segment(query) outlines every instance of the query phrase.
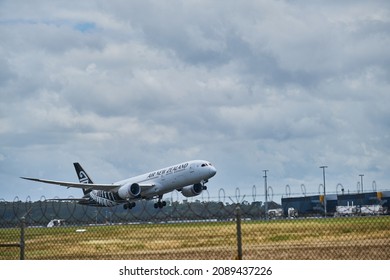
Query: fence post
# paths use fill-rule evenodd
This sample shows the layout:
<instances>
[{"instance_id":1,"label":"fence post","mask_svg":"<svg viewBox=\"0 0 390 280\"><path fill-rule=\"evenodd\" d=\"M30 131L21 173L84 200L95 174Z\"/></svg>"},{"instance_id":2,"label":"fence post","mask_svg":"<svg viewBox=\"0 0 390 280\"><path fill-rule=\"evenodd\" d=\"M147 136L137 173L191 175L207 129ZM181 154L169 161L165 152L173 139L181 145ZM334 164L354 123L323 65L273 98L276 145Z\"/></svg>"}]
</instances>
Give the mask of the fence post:
<instances>
[{"instance_id":1,"label":"fence post","mask_svg":"<svg viewBox=\"0 0 390 280\"><path fill-rule=\"evenodd\" d=\"M238 251L237 258L238 260L242 260L242 241L241 224L241 212L239 204L237 204L236 211L236 220L237 238L237 247Z\"/></svg>"},{"instance_id":2,"label":"fence post","mask_svg":"<svg viewBox=\"0 0 390 280\"><path fill-rule=\"evenodd\" d=\"M20 246L19 244L20 250L20 260L24 260L25 258L25 217L22 217L21 220L21 224L20 241Z\"/></svg>"}]
</instances>

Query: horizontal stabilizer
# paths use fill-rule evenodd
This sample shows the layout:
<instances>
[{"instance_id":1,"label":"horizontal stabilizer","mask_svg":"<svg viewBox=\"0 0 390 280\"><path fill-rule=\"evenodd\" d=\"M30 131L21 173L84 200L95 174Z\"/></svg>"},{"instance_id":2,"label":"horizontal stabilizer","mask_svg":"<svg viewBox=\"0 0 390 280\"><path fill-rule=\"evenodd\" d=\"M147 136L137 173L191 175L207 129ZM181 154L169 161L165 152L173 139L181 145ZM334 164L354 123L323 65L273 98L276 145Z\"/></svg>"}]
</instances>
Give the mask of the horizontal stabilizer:
<instances>
[{"instance_id":1,"label":"horizontal stabilizer","mask_svg":"<svg viewBox=\"0 0 390 280\"><path fill-rule=\"evenodd\" d=\"M47 199L44 201L60 201L58 202L65 201L78 201L76 202L85 201L89 201L89 198L55 198L53 199Z\"/></svg>"}]
</instances>

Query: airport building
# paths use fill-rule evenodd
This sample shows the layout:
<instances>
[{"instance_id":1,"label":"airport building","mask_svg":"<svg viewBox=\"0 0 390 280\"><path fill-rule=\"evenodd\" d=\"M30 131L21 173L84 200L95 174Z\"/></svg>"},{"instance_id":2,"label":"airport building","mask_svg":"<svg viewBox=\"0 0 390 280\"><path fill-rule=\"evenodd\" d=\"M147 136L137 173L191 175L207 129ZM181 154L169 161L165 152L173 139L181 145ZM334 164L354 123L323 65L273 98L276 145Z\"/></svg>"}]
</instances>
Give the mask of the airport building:
<instances>
[{"instance_id":1,"label":"airport building","mask_svg":"<svg viewBox=\"0 0 390 280\"><path fill-rule=\"evenodd\" d=\"M340 216L363 215L373 215L390 214L390 191L382 191L380 192L374 192L347 194L334 194L320 195L293 197L282 197L282 205L283 213L287 218L293 209L298 216L318 216L325 215L325 205L327 216ZM326 200L326 206L325 203L325 198Z\"/></svg>"}]
</instances>

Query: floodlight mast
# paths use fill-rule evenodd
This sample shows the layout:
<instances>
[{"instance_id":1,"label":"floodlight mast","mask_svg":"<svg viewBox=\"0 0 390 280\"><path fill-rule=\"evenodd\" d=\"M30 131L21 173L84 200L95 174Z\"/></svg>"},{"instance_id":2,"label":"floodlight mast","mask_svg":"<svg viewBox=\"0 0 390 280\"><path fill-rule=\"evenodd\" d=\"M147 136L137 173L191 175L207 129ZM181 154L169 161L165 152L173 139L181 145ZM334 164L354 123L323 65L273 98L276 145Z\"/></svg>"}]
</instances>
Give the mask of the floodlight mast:
<instances>
[{"instance_id":1,"label":"floodlight mast","mask_svg":"<svg viewBox=\"0 0 390 280\"><path fill-rule=\"evenodd\" d=\"M361 183L361 191L363 194L363 178L364 174L360 174L359 177L360 175Z\"/></svg>"},{"instance_id":2,"label":"floodlight mast","mask_svg":"<svg viewBox=\"0 0 390 280\"><path fill-rule=\"evenodd\" d=\"M325 177L325 168L328 168L328 166L322 166L318 167L323 169L323 180L324 196L324 214L326 218L327 215L327 207L326 192Z\"/></svg>"},{"instance_id":3,"label":"floodlight mast","mask_svg":"<svg viewBox=\"0 0 390 280\"><path fill-rule=\"evenodd\" d=\"M268 170L263 170L264 174L264 179L265 195L265 219L267 220L269 219L268 214L268 195L267 178L267 174Z\"/></svg>"}]
</instances>

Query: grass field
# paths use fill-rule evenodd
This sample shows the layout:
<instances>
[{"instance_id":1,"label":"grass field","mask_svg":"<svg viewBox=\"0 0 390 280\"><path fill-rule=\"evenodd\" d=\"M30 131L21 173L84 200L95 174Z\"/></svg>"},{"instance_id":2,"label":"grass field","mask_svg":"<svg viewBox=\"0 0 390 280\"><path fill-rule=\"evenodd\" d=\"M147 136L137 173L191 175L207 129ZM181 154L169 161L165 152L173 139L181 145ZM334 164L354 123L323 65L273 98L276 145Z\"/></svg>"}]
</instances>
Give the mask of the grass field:
<instances>
[{"instance_id":1,"label":"grass field","mask_svg":"<svg viewBox=\"0 0 390 280\"><path fill-rule=\"evenodd\" d=\"M25 228L26 247L25 259L139 259L234 259L237 255L237 235L235 222L211 222L209 223L153 224L121 225L76 227L42 228ZM284 220L242 222L242 241L243 259L390 259L390 215L380 217L368 217ZM20 234L20 229L0 229L0 244L18 242ZM19 259L19 248L0 248L0 259ZM78 233L77 229L86 229Z\"/></svg>"}]
</instances>

